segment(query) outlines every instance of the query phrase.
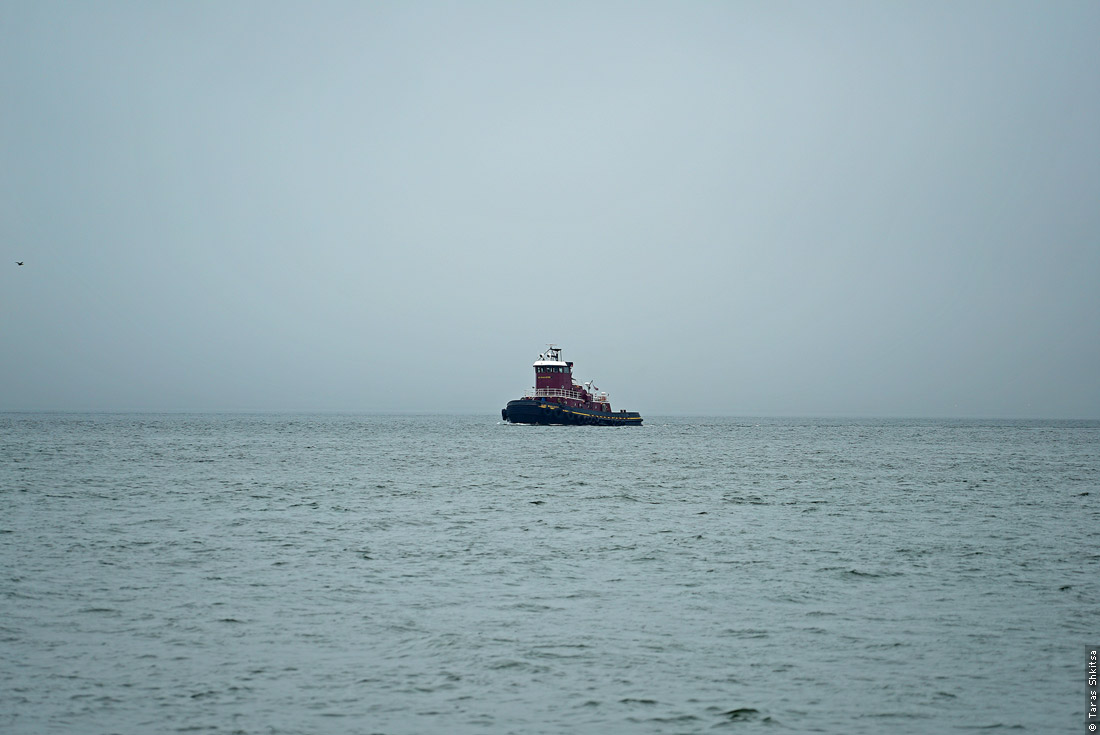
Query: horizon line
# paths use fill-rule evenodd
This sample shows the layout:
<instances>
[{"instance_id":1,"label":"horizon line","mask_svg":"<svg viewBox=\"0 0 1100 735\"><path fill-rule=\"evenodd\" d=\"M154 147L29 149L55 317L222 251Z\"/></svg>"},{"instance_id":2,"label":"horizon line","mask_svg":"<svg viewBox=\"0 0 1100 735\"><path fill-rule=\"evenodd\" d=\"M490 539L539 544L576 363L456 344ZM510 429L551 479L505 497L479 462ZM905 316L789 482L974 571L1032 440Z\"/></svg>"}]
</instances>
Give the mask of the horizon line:
<instances>
[{"instance_id":1,"label":"horizon line","mask_svg":"<svg viewBox=\"0 0 1100 735\"><path fill-rule=\"evenodd\" d=\"M84 409L67 408L49 409L27 408L0 408L0 414L112 415L302 415L391 416L497 416L496 412L485 413L466 411L353 409L262 409L240 408L198 409L130 409L108 408ZM891 414L851 413L733 412L711 413L687 412L663 412L650 414L650 418L714 418L781 419L902 420L927 420L1050 421L1100 422L1100 416L1013 415L1005 414Z\"/></svg>"}]
</instances>

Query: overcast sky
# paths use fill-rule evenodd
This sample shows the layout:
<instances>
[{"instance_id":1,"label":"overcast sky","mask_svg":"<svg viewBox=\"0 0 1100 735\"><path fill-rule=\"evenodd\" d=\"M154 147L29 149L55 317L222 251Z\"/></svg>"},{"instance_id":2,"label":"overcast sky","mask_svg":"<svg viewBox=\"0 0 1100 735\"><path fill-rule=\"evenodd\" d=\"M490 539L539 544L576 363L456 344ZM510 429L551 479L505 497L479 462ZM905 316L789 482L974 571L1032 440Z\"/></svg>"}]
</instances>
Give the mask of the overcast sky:
<instances>
[{"instance_id":1,"label":"overcast sky","mask_svg":"<svg viewBox=\"0 0 1100 735\"><path fill-rule=\"evenodd\" d=\"M35 2L0 0L0 410L275 410L496 412L534 382L531 362L552 341L621 408L657 414L1100 417L1100 2L1079 2Z\"/></svg>"}]
</instances>

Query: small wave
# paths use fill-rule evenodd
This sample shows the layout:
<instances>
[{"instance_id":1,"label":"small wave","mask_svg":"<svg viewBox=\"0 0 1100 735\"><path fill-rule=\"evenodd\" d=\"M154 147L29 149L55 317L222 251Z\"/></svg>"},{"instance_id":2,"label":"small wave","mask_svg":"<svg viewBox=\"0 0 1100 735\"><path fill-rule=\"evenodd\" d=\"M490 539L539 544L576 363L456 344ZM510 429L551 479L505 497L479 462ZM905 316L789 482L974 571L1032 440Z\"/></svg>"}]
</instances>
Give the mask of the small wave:
<instances>
[{"instance_id":1,"label":"small wave","mask_svg":"<svg viewBox=\"0 0 1100 735\"><path fill-rule=\"evenodd\" d=\"M958 729L971 730L978 730L982 731L993 730L1022 730L1027 729L1022 725L1018 724L1014 725L1006 725L1002 723L993 723L995 724L985 725L962 726Z\"/></svg>"},{"instance_id":2,"label":"small wave","mask_svg":"<svg viewBox=\"0 0 1100 735\"><path fill-rule=\"evenodd\" d=\"M768 505L769 503L759 496L755 495L744 496L740 495L735 495L723 498L724 501L736 505Z\"/></svg>"},{"instance_id":3,"label":"small wave","mask_svg":"<svg viewBox=\"0 0 1100 735\"><path fill-rule=\"evenodd\" d=\"M902 572L868 572L856 569L849 569L843 575L850 578L855 578L872 579L894 577L902 576Z\"/></svg>"},{"instance_id":4,"label":"small wave","mask_svg":"<svg viewBox=\"0 0 1100 735\"><path fill-rule=\"evenodd\" d=\"M761 713L757 709L749 707L742 707L727 711L722 713L723 716L732 721L745 721L758 719Z\"/></svg>"},{"instance_id":5,"label":"small wave","mask_svg":"<svg viewBox=\"0 0 1100 735\"><path fill-rule=\"evenodd\" d=\"M536 665L529 662L512 659L505 659L490 664L488 668L492 670L508 670L517 669L535 673L545 673L551 670L546 666Z\"/></svg>"},{"instance_id":6,"label":"small wave","mask_svg":"<svg viewBox=\"0 0 1100 735\"><path fill-rule=\"evenodd\" d=\"M683 715L666 717L654 717L649 719L650 722L667 723L681 723L694 722L699 720L698 716L687 714Z\"/></svg>"},{"instance_id":7,"label":"small wave","mask_svg":"<svg viewBox=\"0 0 1100 735\"><path fill-rule=\"evenodd\" d=\"M536 613L554 611L562 609L563 608L530 602L520 602L509 606L508 609L526 612L531 612Z\"/></svg>"},{"instance_id":8,"label":"small wave","mask_svg":"<svg viewBox=\"0 0 1100 735\"><path fill-rule=\"evenodd\" d=\"M727 629L723 631L725 634L740 638L753 639L766 638L770 635L768 630L747 628L748 629Z\"/></svg>"}]
</instances>

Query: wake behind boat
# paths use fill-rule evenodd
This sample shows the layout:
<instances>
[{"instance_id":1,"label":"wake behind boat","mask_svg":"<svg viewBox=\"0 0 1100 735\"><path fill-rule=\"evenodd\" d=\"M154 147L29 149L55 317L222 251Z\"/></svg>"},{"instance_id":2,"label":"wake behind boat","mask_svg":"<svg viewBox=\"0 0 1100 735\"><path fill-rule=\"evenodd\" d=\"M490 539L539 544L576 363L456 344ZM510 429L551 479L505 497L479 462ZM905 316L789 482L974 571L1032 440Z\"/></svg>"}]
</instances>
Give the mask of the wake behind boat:
<instances>
[{"instance_id":1,"label":"wake behind boat","mask_svg":"<svg viewBox=\"0 0 1100 735\"><path fill-rule=\"evenodd\" d=\"M534 362L536 382L534 389L527 391L522 398L510 401L501 413L504 420L514 423L533 424L620 426L642 424L640 413L621 410L617 413L612 412L607 393L600 390L590 381L582 385L575 384L572 374L573 363L561 360L561 349L551 345L549 350Z\"/></svg>"}]
</instances>

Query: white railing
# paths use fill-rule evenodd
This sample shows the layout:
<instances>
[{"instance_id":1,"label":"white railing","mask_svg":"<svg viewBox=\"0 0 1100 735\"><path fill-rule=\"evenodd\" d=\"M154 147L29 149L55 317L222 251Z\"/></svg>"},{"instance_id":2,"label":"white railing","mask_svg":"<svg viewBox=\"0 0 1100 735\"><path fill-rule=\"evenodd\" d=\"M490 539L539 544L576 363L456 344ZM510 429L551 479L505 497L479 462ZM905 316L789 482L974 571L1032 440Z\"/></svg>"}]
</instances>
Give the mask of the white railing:
<instances>
[{"instance_id":1,"label":"white railing","mask_svg":"<svg viewBox=\"0 0 1100 735\"><path fill-rule=\"evenodd\" d=\"M583 401L586 400L585 395L577 391L558 389L528 389L523 397L528 398L542 397L553 398L563 398Z\"/></svg>"}]
</instances>

